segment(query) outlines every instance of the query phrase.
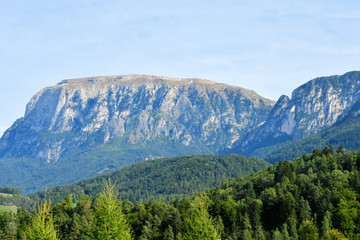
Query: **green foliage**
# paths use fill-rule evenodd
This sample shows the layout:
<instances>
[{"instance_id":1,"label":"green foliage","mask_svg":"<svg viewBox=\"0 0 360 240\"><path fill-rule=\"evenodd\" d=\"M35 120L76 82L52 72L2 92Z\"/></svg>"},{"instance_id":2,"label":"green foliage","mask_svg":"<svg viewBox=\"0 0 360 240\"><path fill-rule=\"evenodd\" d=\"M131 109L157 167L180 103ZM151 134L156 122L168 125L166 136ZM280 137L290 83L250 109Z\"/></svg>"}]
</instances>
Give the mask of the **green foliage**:
<instances>
[{"instance_id":1,"label":"green foliage","mask_svg":"<svg viewBox=\"0 0 360 240\"><path fill-rule=\"evenodd\" d=\"M299 240L314 240L319 239L318 229L317 228L315 224L310 220L304 220L300 226L298 232Z\"/></svg>"},{"instance_id":2,"label":"green foliage","mask_svg":"<svg viewBox=\"0 0 360 240\"><path fill-rule=\"evenodd\" d=\"M16 186L20 188L23 194L33 193L51 187L66 184L70 184L81 180L117 170L137 162L160 157L172 157L190 154L195 154L214 153L204 147L194 146L185 146L177 140L170 140L167 138L160 138L137 144L130 144L129 136L113 139L106 143L100 145L97 143L98 139L104 139L104 136L98 136L99 132L92 135L87 136L88 142L82 146L71 148L57 161L49 164L44 160L24 156L19 158L15 157L3 156L0 157L0 184ZM42 133L44 135L38 137L43 139L41 145L51 145L64 138L73 146L74 139L78 137L75 133L68 134L64 132L56 134L50 131ZM36 146L31 147L36 148Z\"/></svg>"},{"instance_id":3,"label":"green foliage","mask_svg":"<svg viewBox=\"0 0 360 240\"><path fill-rule=\"evenodd\" d=\"M136 239L151 239L155 240L168 239L252 239L279 239L283 240L310 239L314 240L319 239L360 239L360 204L359 200L360 192L360 151L349 152L339 151L334 151L330 146L321 150L316 150L292 162L288 161L278 163L273 166L251 174L226 181L219 186L192 197L174 199L169 204L162 201L150 201L146 203L126 201L118 201L114 193L116 188L110 184L106 187L111 194L100 194L91 201L89 196L84 195L77 200L75 205L70 195L66 197L60 202L51 208L55 227L59 232L60 239L79 239L106 238L107 230L106 224L120 223L124 228L127 236ZM0 221L0 235L21 237L23 232L28 230L27 224L29 216L26 210L19 210L15 216L5 212L4 224ZM110 211L105 210L112 206Z\"/></svg>"},{"instance_id":4,"label":"green foliage","mask_svg":"<svg viewBox=\"0 0 360 240\"><path fill-rule=\"evenodd\" d=\"M183 240L216 240L221 239L220 235L216 229L210 216L207 210L208 207L207 198L205 195L199 195L194 198L190 203L190 207L187 216L184 221L185 226L187 231L183 234Z\"/></svg>"},{"instance_id":5,"label":"green foliage","mask_svg":"<svg viewBox=\"0 0 360 240\"><path fill-rule=\"evenodd\" d=\"M331 229L333 230L328 231L326 235L325 235L323 239L326 240L345 240L349 239L345 237L342 233L335 229Z\"/></svg>"},{"instance_id":6,"label":"green foliage","mask_svg":"<svg viewBox=\"0 0 360 240\"><path fill-rule=\"evenodd\" d=\"M15 239L16 233L16 218L14 214L7 212L0 212L0 239L5 239L3 240L11 239Z\"/></svg>"},{"instance_id":7,"label":"green foliage","mask_svg":"<svg viewBox=\"0 0 360 240\"><path fill-rule=\"evenodd\" d=\"M0 205L0 212L3 212L4 211L16 213L17 211L17 207L13 205L9 206Z\"/></svg>"},{"instance_id":8,"label":"green foliage","mask_svg":"<svg viewBox=\"0 0 360 240\"><path fill-rule=\"evenodd\" d=\"M359 225L360 221L360 203L357 199L356 194L357 193L347 188L343 190L343 193L338 204L336 216L337 220L339 223L339 229L347 236L352 236Z\"/></svg>"},{"instance_id":9,"label":"green foliage","mask_svg":"<svg viewBox=\"0 0 360 240\"><path fill-rule=\"evenodd\" d=\"M70 193L76 199L85 194L94 197L102 191L103 180L110 177L113 182L118 182L114 189L121 199L127 199L134 202L137 201L144 202L149 201L164 200L168 202L173 199L183 197L190 196L221 184L224 181L239 176L244 176L252 172L256 172L270 165L263 160L252 158L247 158L237 155L223 156L202 155L198 156L185 156L173 158L165 158L145 161L137 163L123 169L69 185L60 186L47 189L46 194L55 203L59 202ZM45 192L28 195L34 199L45 197Z\"/></svg>"},{"instance_id":10,"label":"green foliage","mask_svg":"<svg viewBox=\"0 0 360 240\"><path fill-rule=\"evenodd\" d=\"M126 217L123 213L121 208L121 204L114 192L114 186L109 178L109 181L104 183L105 186L104 193L99 194L95 200L94 204L94 208L93 233L94 239L111 240L128 240L132 239L130 232L130 229L126 221Z\"/></svg>"},{"instance_id":11,"label":"green foliage","mask_svg":"<svg viewBox=\"0 0 360 240\"><path fill-rule=\"evenodd\" d=\"M0 193L14 194L21 195L21 192L19 188L12 187L0 186Z\"/></svg>"},{"instance_id":12,"label":"green foliage","mask_svg":"<svg viewBox=\"0 0 360 240\"><path fill-rule=\"evenodd\" d=\"M50 212L51 205L51 201L44 201L38 208L38 213L34 215L32 219L31 224L27 229L26 233L26 239L33 240L54 240L58 239L58 235L55 229L53 218L51 213Z\"/></svg>"},{"instance_id":13,"label":"green foliage","mask_svg":"<svg viewBox=\"0 0 360 240\"><path fill-rule=\"evenodd\" d=\"M327 235L327 234L332 228L331 213L328 211L326 211L324 217L323 221L322 222L322 226L321 231L322 229L322 234L320 235L324 236Z\"/></svg>"},{"instance_id":14,"label":"green foliage","mask_svg":"<svg viewBox=\"0 0 360 240\"><path fill-rule=\"evenodd\" d=\"M3 209L15 209L15 212L17 208L25 208L29 210L35 210L36 208L36 200L16 194L10 194L0 193L0 207L1 205ZM1 211L1 207L0 209Z\"/></svg>"}]
</instances>

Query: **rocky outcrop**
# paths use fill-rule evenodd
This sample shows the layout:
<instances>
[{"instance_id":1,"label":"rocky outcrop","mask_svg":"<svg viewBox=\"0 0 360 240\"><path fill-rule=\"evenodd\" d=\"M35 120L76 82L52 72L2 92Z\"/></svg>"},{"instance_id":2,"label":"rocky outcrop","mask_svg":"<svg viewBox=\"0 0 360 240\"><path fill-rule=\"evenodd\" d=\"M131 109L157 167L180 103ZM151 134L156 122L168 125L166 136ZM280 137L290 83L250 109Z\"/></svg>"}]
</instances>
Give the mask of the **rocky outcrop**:
<instances>
[{"instance_id":1,"label":"rocky outcrop","mask_svg":"<svg viewBox=\"0 0 360 240\"><path fill-rule=\"evenodd\" d=\"M154 158L185 155L225 153L236 153L248 156L264 157L292 142L314 134L320 131L324 133L333 126L347 127L347 121L352 123L351 129L357 129L358 121L351 121L359 115L360 89L360 72L350 72L341 76L325 77L314 79L294 90L291 98L282 95L277 102L266 99L249 90L241 88L200 79L181 79L141 75L97 77L65 80L56 85L39 91L28 103L24 117L16 121L4 134L0 141L0 185L20 186L25 192L61 184L66 184L124 167L135 162ZM357 138L357 131L349 130L331 136L341 136L341 144Z\"/></svg>"},{"instance_id":2,"label":"rocky outcrop","mask_svg":"<svg viewBox=\"0 0 360 240\"><path fill-rule=\"evenodd\" d=\"M245 136L246 142L240 143L241 147L236 148L241 152L247 155L251 155L260 148L275 146L290 141L296 140L316 133L321 130L329 127L344 117L354 104L360 97L360 72L350 72L340 76L323 77L312 80L294 90L291 97L281 96L270 113L265 123L257 129ZM262 152L257 156L263 156L264 152Z\"/></svg>"},{"instance_id":3,"label":"rocky outcrop","mask_svg":"<svg viewBox=\"0 0 360 240\"><path fill-rule=\"evenodd\" d=\"M65 80L54 86L43 89L32 98L27 105L24 118L20 119L5 133L0 141L0 156L15 157L27 156L52 162L78 149L101 145L113 140L121 138L123 144L141 144L158 139L175 140L184 146L195 147L203 149L209 153L214 153L225 147L231 148L236 141L258 126L265 120L275 103L258 95L253 91L200 79L180 79L142 75L128 75L123 76L97 77Z\"/></svg>"},{"instance_id":4,"label":"rocky outcrop","mask_svg":"<svg viewBox=\"0 0 360 240\"><path fill-rule=\"evenodd\" d=\"M179 150L175 155L182 154L186 148L185 154L217 153L221 152L242 154L261 157L268 152L285 143L306 137L331 126L343 117L360 97L360 72L350 72L340 76L323 77L312 80L294 90L291 97L281 96L276 103L257 95L254 91L201 79L182 79L141 75L95 77L65 80L54 86L42 89L28 102L24 117L18 120L4 134L0 142L0 157L27 157L52 162L75 153L90 151L96 147L106 144L111 145L115 140L117 149L123 146L134 145L150 146L149 143L170 145ZM144 158L159 157L165 155L158 151Z\"/></svg>"}]
</instances>

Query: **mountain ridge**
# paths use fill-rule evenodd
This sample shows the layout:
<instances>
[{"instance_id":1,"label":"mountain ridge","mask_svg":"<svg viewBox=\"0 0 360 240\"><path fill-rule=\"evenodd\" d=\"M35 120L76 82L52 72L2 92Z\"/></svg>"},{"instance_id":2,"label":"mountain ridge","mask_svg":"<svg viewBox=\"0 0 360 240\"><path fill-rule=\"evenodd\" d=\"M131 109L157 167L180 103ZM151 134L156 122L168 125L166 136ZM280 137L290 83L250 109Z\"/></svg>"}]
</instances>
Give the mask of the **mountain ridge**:
<instances>
[{"instance_id":1,"label":"mountain ridge","mask_svg":"<svg viewBox=\"0 0 360 240\"><path fill-rule=\"evenodd\" d=\"M187 154L214 154L225 146L231 147L234 142L262 123L275 102L264 98L252 91L238 87L215 83L209 84L209 80L183 79L164 78L141 75L129 75L131 76L94 77L63 81L57 85L40 90L29 102L24 117L16 121L0 140L0 159L5 169L11 169L22 162L27 162L25 166L17 167L19 172L34 172L39 185L64 184L79 180L107 169L114 170L135 162L156 157L171 157ZM11 182L11 176L2 183L24 186L24 180L18 179ZM56 173L56 169L68 172L61 177ZM8 176L8 172L0 171L2 175ZM37 182L31 176L27 181ZM57 176L48 180L51 175Z\"/></svg>"},{"instance_id":2,"label":"mountain ridge","mask_svg":"<svg viewBox=\"0 0 360 240\"><path fill-rule=\"evenodd\" d=\"M337 75L326 77L321 77L311 80L295 89L292 93L291 99L285 95L281 96L268 116L264 124L254 131L249 133L246 137L247 143L240 142L235 153L240 153L249 156L263 157L275 148L290 141L298 140L316 133L323 129L331 126L335 123L343 118L360 97L360 71L353 71L341 75Z\"/></svg>"},{"instance_id":3,"label":"mountain ridge","mask_svg":"<svg viewBox=\"0 0 360 240\"><path fill-rule=\"evenodd\" d=\"M262 97L251 90L196 78L173 78L144 75L123 75L92 77L64 80L53 86L42 89L29 101L24 117L16 121L4 134L0 141L0 161L3 167L0 173L3 177L0 184L20 185L30 191L34 191L30 183L35 182L42 187L69 183L104 172L115 170L138 161L161 157L172 157L182 155L213 154L229 154L234 153L247 156L263 157L286 144L314 134L331 126L342 119L360 97L360 72L354 71L346 74L313 79L295 89L291 98L284 95L276 102ZM28 176L24 178L9 176L10 171L15 176ZM67 171L61 175L56 172Z\"/></svg>"}]
</instances>

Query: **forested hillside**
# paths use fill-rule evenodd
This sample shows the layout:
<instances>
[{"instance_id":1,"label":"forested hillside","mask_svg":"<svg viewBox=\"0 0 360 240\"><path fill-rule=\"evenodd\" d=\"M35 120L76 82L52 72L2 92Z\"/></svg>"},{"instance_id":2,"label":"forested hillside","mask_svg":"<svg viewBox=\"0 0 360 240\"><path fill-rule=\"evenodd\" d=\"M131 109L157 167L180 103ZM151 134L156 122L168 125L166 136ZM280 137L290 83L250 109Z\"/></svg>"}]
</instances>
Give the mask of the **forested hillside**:
<instances>
[{"instance_id":1,"label":"forested hillside","mask_svg":"<svg viewBox=\"0 0 360 240\"><path fill-rule=\"evenodd\" d=\"M0 211L5 211L16 212L18 208L24 208L30 210L36 209L36 202L28 197L22 196L21 193L20 189L13 187L8 187L0 186Z\"/></svg>"},{"instance_id":2,"label":"forested hillside","mask_svg":"<svg viewBox=\"0 0 360 240\"><path fill-rule=\"evenodd\" d=\"M112 182L116 182L115 190L121 199L127 199L133 202L138 201L142 202L159 200L161 199L167 202L173 199L193 195L219 185L226 180L239 176L244 176L250 173L258 171L271 165L261 159L251 158L247 158L233 154L228 156L216 155L184 156L172 158L155 159L137 163L125 168L106 174L72 184L54 187L46 190L46 197L56 203L64 199L68 194L72 194L74 199L79 199L80 196L85 194L94 197L100 193L103 189L103 183L110 178ZM32 199L45 198L45 191L29 195Z\"/></svg>"},{"instance_id":3,"label":"forested hillside","mask_svg":"<svg viewBox=\"0 0 360 240\"><path fill-rule=\"evenodd\" d=\"M298 239L360 239L360 204L359 200L360 188L360 151L348 152L344 153L341 148L334 153L331 148L326 147L321 151L315 151L292 162L284 161L257 173L227 181L220 186L209 190L193 197L174 200L169 204L159 201L143 204L138 202L120 201L114 196L112 184L105 184L105 191L92 200L89 196L82 196L74 205L70 194L61 202L50 208L47 201L36 215L21 211L16 215L1 213L0 226L2 237L17 236L20 240L22 236L34 237L47 227L49 239L103 239L102 236L108 236L112 239ZM48 216L44 224L39 224L42 216Z\"/></svg>"}]
</instances>

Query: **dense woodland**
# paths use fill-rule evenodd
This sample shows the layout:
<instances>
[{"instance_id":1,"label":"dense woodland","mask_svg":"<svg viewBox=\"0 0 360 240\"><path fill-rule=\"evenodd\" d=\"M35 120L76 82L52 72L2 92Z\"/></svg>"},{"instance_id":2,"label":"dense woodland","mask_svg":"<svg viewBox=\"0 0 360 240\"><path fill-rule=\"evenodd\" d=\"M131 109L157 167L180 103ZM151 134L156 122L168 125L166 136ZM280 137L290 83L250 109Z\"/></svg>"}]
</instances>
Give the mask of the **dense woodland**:
<instances>
[{"instance_id":1,"label":"dense woodland","mask_svg":"<svg viewBox=\"0 0 360 240\"><path fill-rule=\"evenodd\" d=\"M224 155L193 155L169 158L164 158L145 161L140 162L119 170L75 183L70 185L65 185L49 188L45 192L43 191L28 195L37 202L37 198L44 199L45 195L55 203L62 201L68 194L72 194L73 199L77 200L80 196L85 194L94 197L103 191L103 181L110 177L111 181L117 184L114 189L120 199L127 199L133 202L138 201L144 203L144 202L161 200L168 202L176 198L181 198L193 195L219 185L226 180L239 176L244 176L270 166L270 164L261 159L249 158L233 154L228 156Z\"/></svg>"},{"instance_id":2,"label":"dense woodland","mask_svg":"<svg viewBox=\"0 0 360 240\"><path fill-rule=\"evenodd\" d=\"M61 202L52 206L50 201L43 202L35 213L24 210L18 210L17 214L0 213L0 239L7 239L198 239L346 239L360 239L360 204L359 200L360 188L360 151L346 152L340 147L335 151L330 147L325 147L322 151L314 150L312 154L304 155L292 162L288 161L280 162L257 173L227 181L221 185L192 197L177 199L168 204L161 201L142 203L119 200L114 193L114 184L105 181L103 192L94 198L84 195L74 203L70 194Z\"/></svg>"}]
</instances>

